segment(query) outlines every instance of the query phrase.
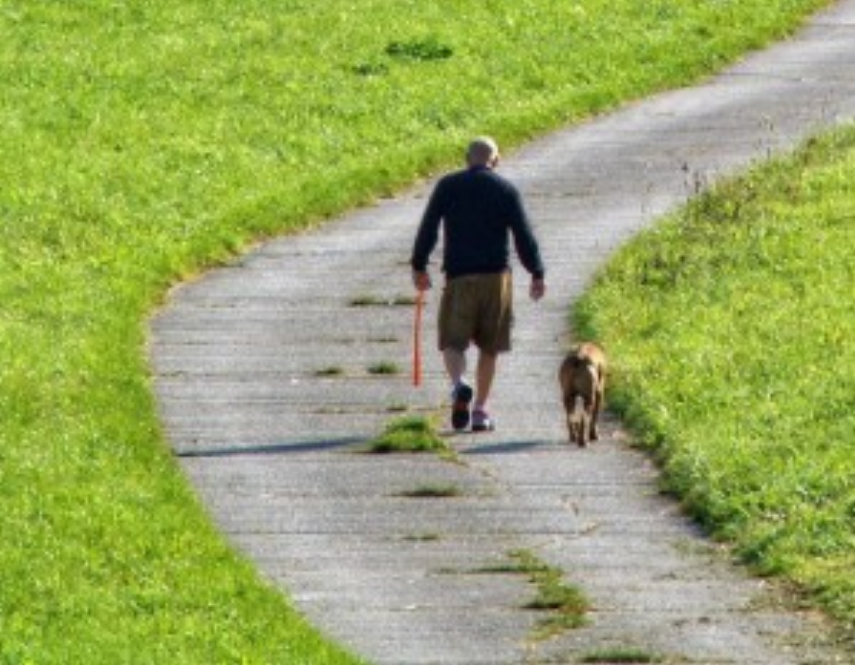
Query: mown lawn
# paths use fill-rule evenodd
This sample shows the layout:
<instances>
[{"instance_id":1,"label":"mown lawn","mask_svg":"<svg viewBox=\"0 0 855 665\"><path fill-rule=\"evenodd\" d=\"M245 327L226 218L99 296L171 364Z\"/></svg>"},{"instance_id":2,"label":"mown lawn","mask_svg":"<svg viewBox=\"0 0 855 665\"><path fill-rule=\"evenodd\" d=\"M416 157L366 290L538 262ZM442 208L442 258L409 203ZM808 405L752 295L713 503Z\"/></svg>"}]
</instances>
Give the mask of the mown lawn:
<instances>
[{"instance_id":1,"label":"mown lawn","mask_svg":"<svg viewBox=\"0 0 855 665\"><path fill-rule=\"evenodd\" d=\"M0 663L345 663L354 661L323 641L221 540L182 477L159 428L146 363L145 320L170 285L229 256L255 238L300 228L392 189L436 167L456 162L462 142L474 133L493 133L506 147L560 123L576 121L630 98L696 79L746 50L786 33L823 0L655 1L448 0L432 1L175 0L171 2L0 0L0 413Z\"/></svg>"},{"instance_id":2,"label":"mown lawn","mask_svg":"<svg viewBox=\"0 0 855 665\"><path fill-rule=\"evenodd\" d=\"M780 575L794 582L851 629L855 619L855 299L855 126L812 141L795 154L761 166L746 176L724 184L623 248L576 310L577 325L606 342L617 370L611 402L640 433L644 445L654 449L666 468L668 485L713 533L735 544L739 555L761 573Z\"/></svg>"}]
</instances>

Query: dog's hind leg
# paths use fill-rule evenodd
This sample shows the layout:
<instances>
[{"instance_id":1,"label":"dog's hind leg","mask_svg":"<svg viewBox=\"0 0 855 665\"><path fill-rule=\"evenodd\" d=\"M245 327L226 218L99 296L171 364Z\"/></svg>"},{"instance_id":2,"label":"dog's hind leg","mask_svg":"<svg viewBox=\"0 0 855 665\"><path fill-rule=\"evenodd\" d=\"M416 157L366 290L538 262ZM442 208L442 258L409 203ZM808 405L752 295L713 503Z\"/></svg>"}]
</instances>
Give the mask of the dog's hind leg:
<instances>
[{"instance_id":1,"label":"dog's hind leg","mask_svg":"<svg viewBox=\"0 0 855 665\"><path fill-rule=\"evenodd\" d=\"M583 448L588 446L589 442L594 439L591 435L594 426L593 421L593 408L594 404L592 400L584 399L583 403L580 410L580 418L578 440L578 445Z\"/></svg>"},{"instance_id":2,"label":"dog's hind leg","mask_svg":"<svg viewBox=\"0 0 855 665\"><path fill-rule=\"evenodd\" d=\"M595 390L590 412L590 437L593 442L599 440L598 422L602 407L603 397L603 391L599 387Z\"/></svg>"},{"instance_id":3,"label":"dog's hind leg","mask_svg":"<svg viewBox=\"0 0 855 665\"><path fill-rule=\"evenodd\" d=\"M566 424L568 432L568 438L569 442L573 443L575 439L575 434L576 424L574 418L575 405L576 399L575 395L564 395L564 404Z\"/></svg>"}]
</instances>

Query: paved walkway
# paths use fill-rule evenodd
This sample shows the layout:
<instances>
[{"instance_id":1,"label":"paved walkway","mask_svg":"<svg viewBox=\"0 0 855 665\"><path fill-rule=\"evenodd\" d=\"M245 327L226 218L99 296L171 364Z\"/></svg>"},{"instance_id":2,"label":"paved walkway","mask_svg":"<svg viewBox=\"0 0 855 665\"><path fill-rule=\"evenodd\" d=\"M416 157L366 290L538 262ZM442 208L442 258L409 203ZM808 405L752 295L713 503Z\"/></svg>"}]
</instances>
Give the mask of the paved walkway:
<instances>
[{"instance_id":1,"label":"paved walkway","mask_svg":"<svg viewBox=\"0 0 855 665\"><path fill-rule=\"evenodd\" d=\"M457 464L427 456L364 455L358 447L401 407L430 410L446 398L438 356L429 352L425 388L412 389L407 376L373 376L366 368L384 360L409 367L412 309L387 303L411 292L406 259L430 183L306 234L270 242L234 264L178 289L153 322L152 355L163 419L184 467L222 529L323 631L376 665L574 663L598 650L635 648L680 662L752 665L854 662L853 656L837 657L814 642L815 621L777 610L763 584L726 564L672 503L656 492L656 471L645 457L625 446L627 436L616 422L607 422L604 441L584 452L566 445L555 375L566 341L568 307L617 245L688 196L696 176L708 180L789 145L820 128L855 116L855 1L849 0L818 16L798 38L748 59L701 87L664 94L593 122L542 138L507 158L500 169L523 189L545 251L550 292L545 302L534 305L524 297L527 280L519 280L517 350L502 366L493 406L500 428L494 435L456 435ZM520 549L564 570L567 581L581 586L594 604L588 626L542 642L532 638L540 614L523 608L535 592L525 577L496 571ZM411 498L415 489L456 487L458 497ZM385 304L355 307L354 300L372 297ZM432 294L426 319L434 321L436 294ZM318 376L332 366L344 370L340 376ZM435 344L431 324L425 348Z\"/></svg>"}]
</instances>

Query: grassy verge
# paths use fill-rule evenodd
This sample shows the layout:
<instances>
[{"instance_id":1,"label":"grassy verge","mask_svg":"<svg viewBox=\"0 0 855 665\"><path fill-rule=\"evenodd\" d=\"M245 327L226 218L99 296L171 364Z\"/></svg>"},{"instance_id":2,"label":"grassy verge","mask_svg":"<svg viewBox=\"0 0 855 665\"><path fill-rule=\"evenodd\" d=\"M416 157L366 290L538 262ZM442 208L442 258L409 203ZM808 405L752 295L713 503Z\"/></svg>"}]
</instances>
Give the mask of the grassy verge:
<instances>
[{"instance_id":1,"label":"grassy verge","mask_svg":"<svg viewBox=\"0 0 855 665\"><path fill-rule=\"evenodd\" d=\"M256 237L297 229L397 186L457 157L464 137L490 131L507 147L535 132L597 112L632 97L695 79L745 50L785 33L822 0L767 0L662 2L509 0L401 3L341 0L310 4L286 0L178 0L168 3L83 0L71 3L4 0L0 3L0 302L0 533L0 570L0 662L346 663L348 658L322 641L222 543L189 490L162 438L147 377L144 320L170 284L230 255Z\"/></svg>"},{"instance_id":2,"label":"grassy verge","mask_svg":"<svg viewBox=\"0 0 855 665\"><path fill-rule=\"evenodd\" d=\"M728 182L624 248L576 310L579 326L607 343L617 375L611 401L639 431L644 444L656 450L665 466L670 487L713 532L735 543L741 556L763 573L781 575L796 582L849 628L855 623L855 349L852 345L855 235L855 127L812 142L793 155L758 168L743 178Z\"/></svg>"}]
</instances>

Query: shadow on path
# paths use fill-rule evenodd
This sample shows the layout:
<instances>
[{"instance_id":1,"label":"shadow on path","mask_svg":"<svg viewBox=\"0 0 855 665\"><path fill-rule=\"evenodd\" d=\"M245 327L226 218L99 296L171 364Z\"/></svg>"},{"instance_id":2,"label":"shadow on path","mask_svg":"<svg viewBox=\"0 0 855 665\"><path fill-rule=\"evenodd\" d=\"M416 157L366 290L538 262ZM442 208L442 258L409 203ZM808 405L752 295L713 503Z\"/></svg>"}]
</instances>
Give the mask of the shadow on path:
<instances>
[{"instance_id":1,"label":"shadow on path","mask_svg":"<svg viewBox=\"0 0 855 665\"><path fill-rule=\"evenodd\" d=\"M255 446L214 447L209 449L197 448L190 450L176 452L175 456L179 458L202 458L282 455L335 451L353 447L365 443L365 439L357 437L347 437L330 440L315 440Z\"/></svg>"}]
</instances>

